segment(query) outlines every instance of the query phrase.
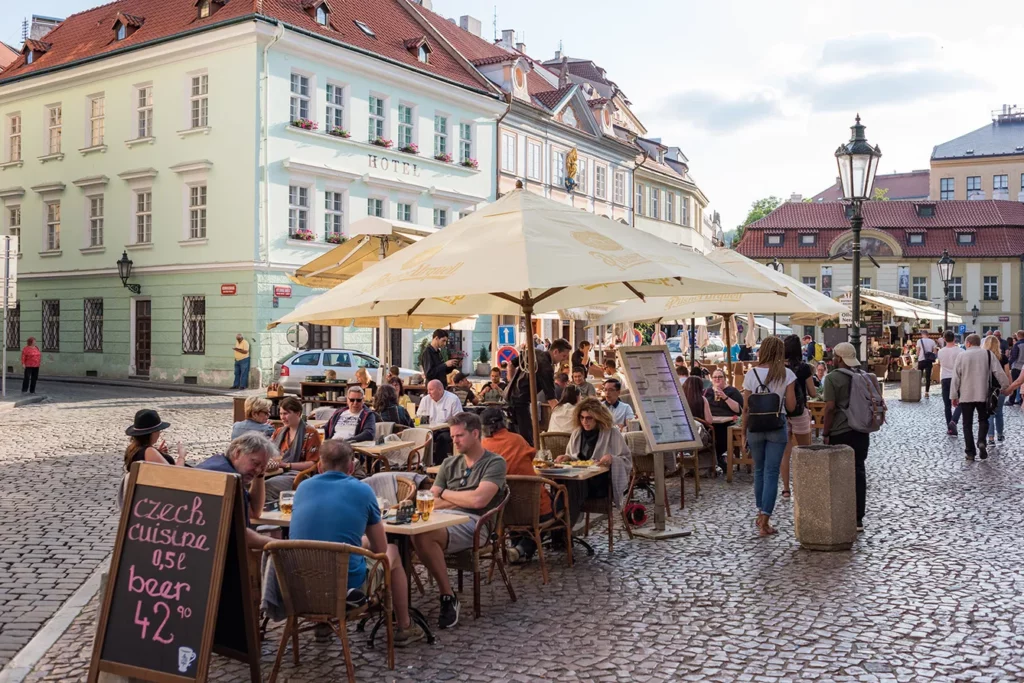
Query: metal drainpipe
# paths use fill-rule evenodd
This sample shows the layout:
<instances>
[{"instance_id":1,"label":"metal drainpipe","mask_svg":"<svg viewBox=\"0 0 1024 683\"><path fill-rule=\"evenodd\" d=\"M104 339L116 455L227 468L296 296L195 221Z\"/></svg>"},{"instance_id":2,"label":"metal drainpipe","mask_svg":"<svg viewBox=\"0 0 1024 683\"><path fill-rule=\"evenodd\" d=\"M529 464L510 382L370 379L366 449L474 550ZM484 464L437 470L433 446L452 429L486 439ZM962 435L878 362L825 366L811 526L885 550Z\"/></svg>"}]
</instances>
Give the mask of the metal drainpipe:
<instances>
[{"instance_id":1,"label":"metal drainpipe","mask_svg":"<svg viewBox=\"0 0 1024 683\"><path fill-rule=\"evenodd\" d=\"M1020 257L1020 265L1019 292L1020 305L1021 309L1020 316L1020 325L1017 330L1024 329L1024 253Z\"/></svg>"},{"instance_id":2,"label":"metal drainpipe","mask_svg":"<svg viewBox=\"0 0 1024 683\"><path fill-rule=\"evenodd\" d=\"M508 103L505 112L496 120L495 133L496 146L495 147L495 156L497 157L500 151L500 126L506 116L510 113L513 100L513 95L510 91L506 96ZM492 360L496 360L496 356L498 349L497 327L492 324L491 329L490 341L491 351L490 356ZM496 170L495 183L495 198L497 198L499 193L501 173L501 167L500 160L496 160L495 168ZM501 322L500 316L497 320Z\"/></svg>"},{"instance_id":3,"label":"metal drainpipe","mask_svg":"<svg viewBox=\"0 0 1024 683\"><path fill-rule=\"evenodd\" d=\"M269 126L268 122L269 110L269 74L268 57L269 49L284 35L285 29L283 23L278 23L274 36L263 49L263 58L261 82L262 91L261 108L260 162L261 166L262 182L260 201L261 240L260 249L260 257L264 264L269 267L269 191L268 146Z\"/></svg>"}]
</instances>

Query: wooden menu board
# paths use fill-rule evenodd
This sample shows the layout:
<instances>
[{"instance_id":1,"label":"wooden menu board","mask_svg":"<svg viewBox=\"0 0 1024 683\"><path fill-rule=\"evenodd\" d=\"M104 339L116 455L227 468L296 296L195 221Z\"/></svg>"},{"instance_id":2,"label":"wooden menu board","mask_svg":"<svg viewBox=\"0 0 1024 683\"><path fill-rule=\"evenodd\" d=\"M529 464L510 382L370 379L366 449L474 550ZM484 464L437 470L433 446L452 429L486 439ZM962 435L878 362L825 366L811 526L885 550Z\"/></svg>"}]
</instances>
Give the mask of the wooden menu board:
<instances>
[{"instance_id":1,"label":"wooden menu board","mask_svg":"<svg viewBox=\"0 0 1024 683\"><path fill-rule=\"evenodd\" d=\"M250 663L251 681L260 682L259 648L249 586L241 478L218 472L139 462L132 467L107 584L88 679L92 683L104 672L159 683L206 682L211 651Z\"/></svg>"},{"instance_id":2,"label":"wooden menu board","mask_svg":"<svg viewBox=\"0 0 1024 683\"><path fill-rule=\"evenodd\" d=\"M635 411L649 444L654 451L673 451L699 448L702 444L694 426L694 420L687 403L683 400L681 387L667 346L642 346L638 347L622 347L618 349L623 374L631 393Z\"/></svg>"}]
</instances>

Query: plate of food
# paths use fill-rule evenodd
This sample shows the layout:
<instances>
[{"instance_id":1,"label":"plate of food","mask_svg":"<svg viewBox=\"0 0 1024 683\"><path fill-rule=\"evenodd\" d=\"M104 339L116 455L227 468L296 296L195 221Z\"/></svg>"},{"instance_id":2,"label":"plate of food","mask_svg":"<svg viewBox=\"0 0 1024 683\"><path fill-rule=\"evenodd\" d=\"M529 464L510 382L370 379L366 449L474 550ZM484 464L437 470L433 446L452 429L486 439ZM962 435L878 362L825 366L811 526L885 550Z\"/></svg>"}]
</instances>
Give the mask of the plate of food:
<instances>
[{"instance_id":1,"label":"plate of food","mask_svg":"<svg viewBox=\"0 0 1024 683\"><path fill-rule=\"evenodd\" d=\"M585 468L590 467L595 465L595 462L592 460L572 460L569 464L573 467Z\"/></svg>"},{"instance_id":2,"label":"plate of food","mask_svg":"<svg viewBox=\"0 0 1024 683\"><path fill-rule=\"evenodd\" d=\"M572 468L568 467L549 467L538 470L543 475L562 475L571 473Z\"/></svg>"}]
</instances>

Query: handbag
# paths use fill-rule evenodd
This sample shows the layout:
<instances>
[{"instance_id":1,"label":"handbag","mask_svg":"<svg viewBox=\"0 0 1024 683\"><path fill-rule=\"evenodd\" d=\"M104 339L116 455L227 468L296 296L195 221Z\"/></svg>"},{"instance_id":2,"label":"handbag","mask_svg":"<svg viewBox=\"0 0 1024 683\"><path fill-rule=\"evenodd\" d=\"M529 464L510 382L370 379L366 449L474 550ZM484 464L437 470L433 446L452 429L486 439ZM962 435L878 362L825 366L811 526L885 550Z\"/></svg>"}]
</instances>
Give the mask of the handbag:
<instances>
[{"instance_id":1,"label":"handbag","mask_svg":"<svg viewBox=\"0 0 1024 683\"><path fill-rule=\"evenodd\" d=\"M785 417L783 413L783 400L781 396L771 391L763 382L755 369L751 369L759 384L756 392L752 393L748 400L748 417L747 432L769 432L776 431L785 427Z\"/></svg>"},{"instance_id":2,"label":"handbag","mask_svg":"<svg viewBox=\"0 0 1024 683\"><path fill-rule=\"evenodd\" d=\"M993 415L998 409L999 398L1001 391L1001 386L992 373L992 363L991 363L994 354L990 353L988 366L989 390L986 402L986 407L989 415Z\"/></svg>"}]
</instances>

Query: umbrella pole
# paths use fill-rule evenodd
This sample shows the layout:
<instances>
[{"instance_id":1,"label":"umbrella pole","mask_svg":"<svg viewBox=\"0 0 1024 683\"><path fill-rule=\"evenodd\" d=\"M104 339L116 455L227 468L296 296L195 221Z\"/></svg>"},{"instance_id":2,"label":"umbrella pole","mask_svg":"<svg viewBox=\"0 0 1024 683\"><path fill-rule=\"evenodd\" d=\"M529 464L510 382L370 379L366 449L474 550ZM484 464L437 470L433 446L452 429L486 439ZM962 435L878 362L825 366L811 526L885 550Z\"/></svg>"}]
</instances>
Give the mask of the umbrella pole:
<instances>
[{"instance_id":1,"label":"umbrella pole","mask_svg":"<svg viewBox=\"0 0 1024 683\"><path fill-rule=\"evenodd\" d=\"M730 319L733 314L727 313L723 315L723 321L725 336L727 370L728 370L727 374L730 384L732 381L732 370L731 347L732 343L730 340Z\"/></svg>"},{"instance_id":2,"label":"umbrella pole","mask_svg":"<svg viewBox=\"0 0 1024 683\"><path fill-rule=\"evenodd\" d=\"M695 353L696 339L695 318L691 317L691 322L690 329L686 331L687 339L690 343L691 367L691 374L695 371L696 367Z\"/></svg>"},{"instance_id":3,"label":"umbrella pole","mask_svg":"<svg viewBox=\"0 0 1024 683\"><path fill-rule=\"evenodd\" d=\"M536 350L532 340L532 322L533 306L528 297L522 307L526 322L526 327L529 340L526 346L530 395L530 408L532 427L533 441L532 445L536 448L539 441L539 409L537 400L536 355Z\"/></svg>"}]
</instances>

